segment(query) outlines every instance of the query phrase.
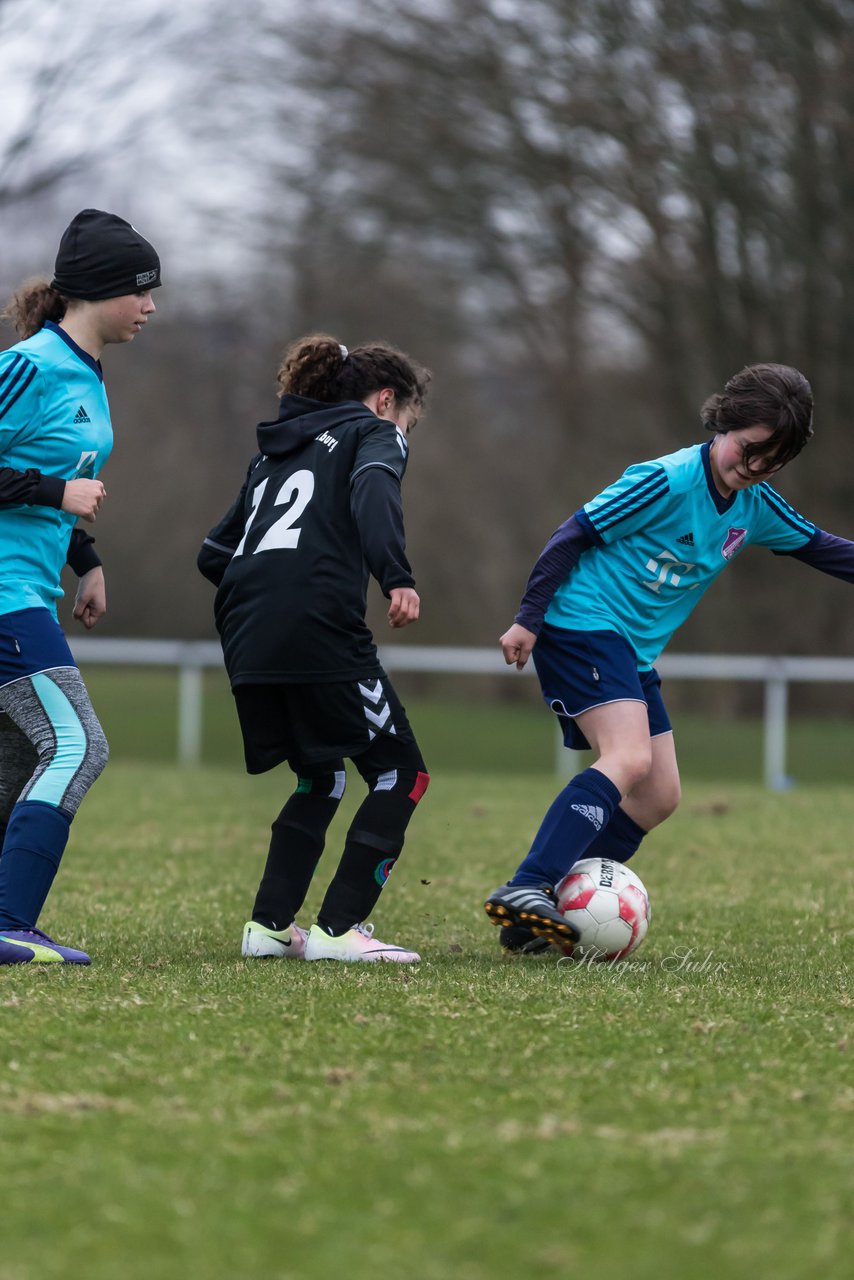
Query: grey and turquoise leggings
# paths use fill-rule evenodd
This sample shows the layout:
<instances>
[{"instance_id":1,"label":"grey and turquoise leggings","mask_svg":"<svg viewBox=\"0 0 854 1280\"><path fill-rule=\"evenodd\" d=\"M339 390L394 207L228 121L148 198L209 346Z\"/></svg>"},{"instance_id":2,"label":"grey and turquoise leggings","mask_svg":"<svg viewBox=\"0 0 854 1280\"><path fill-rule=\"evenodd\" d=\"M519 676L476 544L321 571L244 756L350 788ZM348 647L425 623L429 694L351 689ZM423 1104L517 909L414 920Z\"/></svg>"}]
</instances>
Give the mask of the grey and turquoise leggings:
<instances>
[{"instance_id":1,"label":"grey and turquoise leggings","mask_svg":"<svg viewBox=\"0 0 854 1280\"><path fill-rule=\"evenodd\" d=\"M73 819L85 794L103 770L108 758L107 742L78 669L74 667L59 667L18 679L0 688L0 824L5 825L15 804L21 801L39 802L55 807Z\"/></svg>"}]
</instances>

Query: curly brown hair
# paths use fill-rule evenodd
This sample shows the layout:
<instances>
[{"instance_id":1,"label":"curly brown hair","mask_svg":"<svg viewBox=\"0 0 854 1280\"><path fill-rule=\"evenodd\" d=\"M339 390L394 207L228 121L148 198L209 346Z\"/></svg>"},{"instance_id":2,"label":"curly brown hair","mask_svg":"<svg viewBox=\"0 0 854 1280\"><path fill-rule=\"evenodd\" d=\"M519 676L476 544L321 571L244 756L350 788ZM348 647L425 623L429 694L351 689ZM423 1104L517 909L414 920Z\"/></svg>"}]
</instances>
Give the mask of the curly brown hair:
<instances>
[{"instance_id":1,"label":"curly brown hair","mask_svg":"<svg viewBox=\"0 0 854 1280\"><path fill-rule=\"evenodd\" d=\"M311 334L296 340L285 351L277 376L277 388L280 395L292 394L329 403L351 400L363 400L375 391L388 387L392 389L399 403L419 408L423 405L431 378L430 371L419 365L405 353L385 341L375 341L362 344L348 351L336 338L326 334Z\"/></svg>"},{"instance_id":2,"label":"curly brown hair","mask_svg":"<svg viewBox=\"0 0 854 1280\"><path fill-rule=\"evenodd\" d=\"M47 320L59 322L66 313L68 302L58 291L52 288L48 280L38 278L27 281L17 289L1 314L3 319L11 320L22 339L30 337L39 331Z\"/></svg>"},{"instance_id":3,"label":"curly brown hair","mask_svg":"<svg viewBox=\"0 0 854 1280\"><path fill-rule=\"evenodd\" d=\"M772 433L765 441L747 445L744 451L746 460L761 456L765 463L763 471L770 472L783 466L799 454L813 434L813 393L807 378L794 367L772 363L763 363L746 367L727 381L723 393L710 396L701 407L701 419L705 429L721 434L749 427L761 425L769 427Z\"/></svg>"}]
</instances>

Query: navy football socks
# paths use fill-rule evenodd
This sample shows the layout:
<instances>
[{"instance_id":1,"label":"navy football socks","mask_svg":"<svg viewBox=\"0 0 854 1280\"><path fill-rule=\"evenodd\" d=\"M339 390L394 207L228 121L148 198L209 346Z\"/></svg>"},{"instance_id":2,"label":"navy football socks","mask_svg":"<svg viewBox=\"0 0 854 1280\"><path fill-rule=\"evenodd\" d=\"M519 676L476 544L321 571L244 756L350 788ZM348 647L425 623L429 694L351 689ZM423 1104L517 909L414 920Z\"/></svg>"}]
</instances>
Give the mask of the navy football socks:
<instances>
[{"instance_id":1,"label":"navy football socks","mask_svg":"<svg viewBox=\"0 0 854 1280\"><path fill-rule=\"evenodd\" d=\"M15 805L9 818L0 859L0 929L30 929L35 926L56 875L68 839L71 819L65 812L51 805L36 801L22 801Z\"/></svg>"},{"instance_id":2,"label":"navy football socks","mask_svg":"<svg viewBox=\"0 0 854 1280\"><path fill-rule=\"evenodd\" d=\"M569 872L576 861L585 856L590 845L608 825L621 800L620 791L604 774L591 767L578 774L553 801L534 839L531 849L510 881L510 885L555 885Z\"/></svg>"},{"instance_id":3,"label":"navy football socks","mask_svg":"<svg viewBox=\"0 0 854 1280\"><path fill-rule=\"evenodd\" d=\"M624 864L636 853L643 839L648 833L631 818L619 805L615 810L609 823L595 837L583 856L587 858L609 858Z\"/></svg>"}]
</instances>

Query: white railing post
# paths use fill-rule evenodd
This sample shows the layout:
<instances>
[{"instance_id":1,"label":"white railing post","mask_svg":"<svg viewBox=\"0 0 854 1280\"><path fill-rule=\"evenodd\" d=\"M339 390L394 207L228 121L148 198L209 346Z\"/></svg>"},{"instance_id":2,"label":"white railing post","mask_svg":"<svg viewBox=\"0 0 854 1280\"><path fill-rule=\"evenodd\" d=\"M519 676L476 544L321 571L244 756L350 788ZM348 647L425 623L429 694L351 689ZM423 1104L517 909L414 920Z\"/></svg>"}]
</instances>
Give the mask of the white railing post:
<instances>
[{"instance_id":1,"label":"white railing post","mask_svg":"<svg viewBox=\"0 0 854 1280\"><path fill-rule=\"evenodd\" d=\"M786 771L786 746L788 683L784 674L769 675L765 683L764 746L764 780L767 788L777 791L789 789L793 784Z\"/></svg>"},{"instance_id":2,"label":"white railing post","mask_svg":"<svg viewBox=\"0 0 854 1280\"><path fill-rule=\"evenodd\" d=\"M180 765L198 765L201 760L203 690L203 671L200 665L184 661L179 669L178 755Z\"/></svg>"}]
</instances>

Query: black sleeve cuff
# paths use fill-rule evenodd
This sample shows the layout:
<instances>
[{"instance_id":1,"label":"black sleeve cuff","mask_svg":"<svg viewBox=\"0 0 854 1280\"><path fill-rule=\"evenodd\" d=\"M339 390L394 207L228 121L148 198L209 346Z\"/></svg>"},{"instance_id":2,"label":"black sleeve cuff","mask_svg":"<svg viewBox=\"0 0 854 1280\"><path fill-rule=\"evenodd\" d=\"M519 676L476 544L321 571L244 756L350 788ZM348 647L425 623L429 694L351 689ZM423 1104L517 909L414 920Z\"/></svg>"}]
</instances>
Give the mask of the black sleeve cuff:
<instances>
[{"instance_id":1,"label":"black sleeve cuff","mask_svg":"<svg viewBox=\"0 0 854 1280\"><path fill-rule=\"evenodd\" d=\"M231 550L213 546L206 538L198 554L197 561L197 567L202 575L218 588L220 584L232 557Z\"/></svg>"},{"instance_id":2,"label":"black sleeve cuff","mask_svg":"<svg viewBox=\"0 0 854 1280\"><path fill-rule=\"evenodd\" d=\"M94 548L94 538L81 529L75 528L72 532L66 558L66 562L77 576L81 577L94 568L99 566L103 563Z\"/></svg>"},{"instance_id":3,"label":"black sleeve cuff","mask_svg":"<svg viewBox=\"0 0 854 1280\"><path fill-rule=\"evenodd\" d=\"M28 505L40 505L60 509L64 497L66 481L60 477L41 475L31 494L26 500Z\"/></svg>"}]
</instances>

